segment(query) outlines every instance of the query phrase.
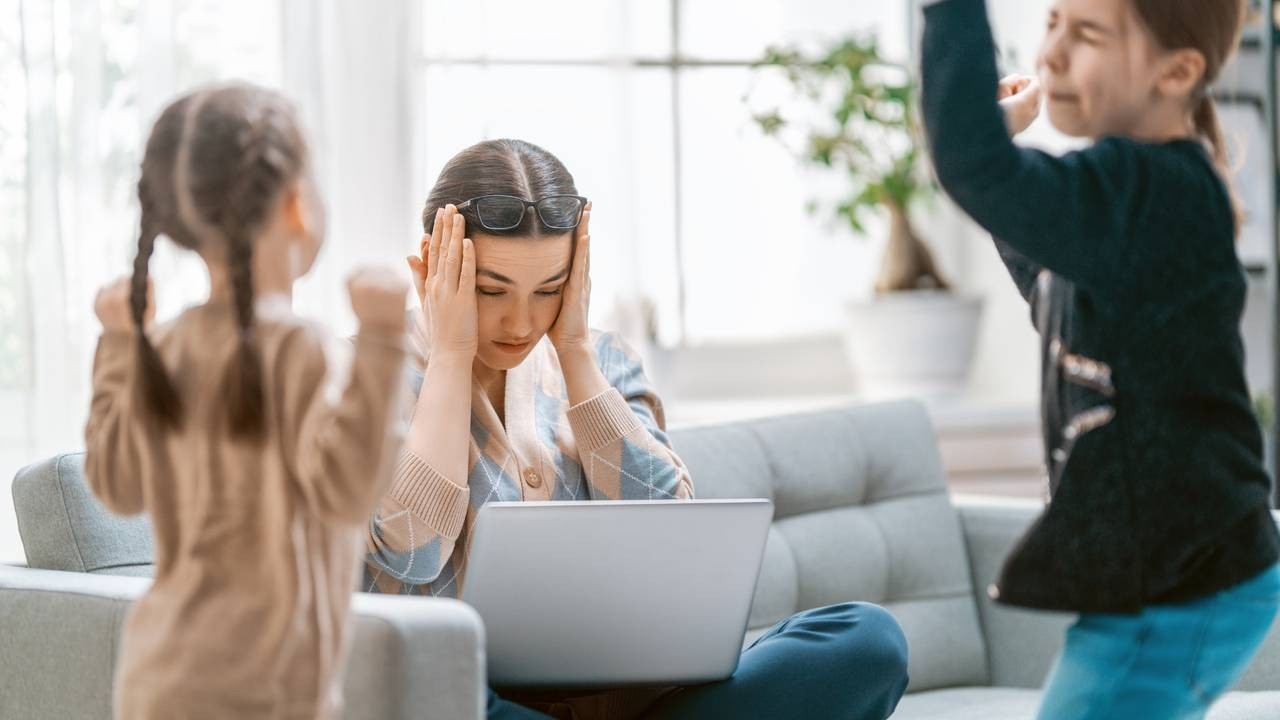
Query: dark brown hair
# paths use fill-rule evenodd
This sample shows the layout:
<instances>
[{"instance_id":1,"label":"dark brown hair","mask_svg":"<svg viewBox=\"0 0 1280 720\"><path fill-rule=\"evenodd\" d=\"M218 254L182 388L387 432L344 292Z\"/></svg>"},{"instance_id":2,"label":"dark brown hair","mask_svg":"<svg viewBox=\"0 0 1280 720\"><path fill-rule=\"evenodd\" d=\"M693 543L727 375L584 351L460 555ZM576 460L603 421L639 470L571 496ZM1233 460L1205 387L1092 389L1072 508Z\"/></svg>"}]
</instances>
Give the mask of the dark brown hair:
<instances>
[{"instance_id":1,"label":"dark brown hair","mask_svg":"<svg viewBox=\"0 0 1280 720\"><path fill-rule=\"evenodd\" d=\"M163 234L182 247L193 250L210 250L226 259L233 290L239 347L224 376L230 433L235 437L258 438L264 429L262 368L254 328L252 266L253 242L288 187L302 173L308 153L292 106L276 92L241 83L196 91L173 102L159 116L147 141L138 188L141 218L137 257L134 261L131 302L138 344L143 407L172 429L180 426L183 410L179 394L143 328L149 260L157 237Z\"/></svg>"},{"instance_id":2,"label":"dark brown hair","mask_svg":"<svg viewBox=\"0 0 1280 720\"><path fill-rule=\"evenodd\" d=\"M1218 78L1223 68L1235 53L1239 44L1246 16L1246 0L1130 0L1132 6L1159 46L1166 50L1194 49L1201 53L1205 61L1204 75L1193 99L1192 113L1196 131L1209 146L1214 163L1229 186L1230 162L1228 144L1219 119L1214 100L1207 90ZM1239 227L1240 207L1237 199L1233 197Z\"/></svg>"},{"instance_id":3,"label":"dark brown hair","mask_svg":"<svg viewBox=\"0 0 1280 720\"><path fill-rule=\"evenodd\" d=\"M517 139L498 139L478 143L461 151L446 163L427 199L422 217L425 232L431 233L437 210L449 204L456 205L476 197L495 194L512 195L532 200L552 195L578 195L572 175L558 158L539 146ZM496 235L537 236L564 233L545 229L534 213L527 213L518 227L507 231L486 233ZM464 209L463 214L468 223L468 232L476 232L471 228L479 228L478 217Z\"/></svg>"}]
</instances>

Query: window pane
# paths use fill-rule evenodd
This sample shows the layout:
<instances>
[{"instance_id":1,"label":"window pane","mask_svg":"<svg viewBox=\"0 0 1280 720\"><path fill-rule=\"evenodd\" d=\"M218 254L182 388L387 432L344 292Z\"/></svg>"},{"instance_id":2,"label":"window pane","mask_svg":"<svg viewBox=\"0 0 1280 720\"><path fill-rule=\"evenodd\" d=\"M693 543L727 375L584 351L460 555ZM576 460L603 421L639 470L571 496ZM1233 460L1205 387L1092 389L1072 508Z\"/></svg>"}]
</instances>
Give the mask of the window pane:
<instances>
[{"instance_id":1,"label":"window pane","mask_svg":"<svg viewBox=\"0 0 1280 720\"><path fill-rule=\"evenodd\" d=\"M673 264L673 196L671 90L669 73L663 70L631 70L596 67L493 67L432 65L426 73L425 147L424 197L447 160L463 148L485 139L514 137L540 145L560 158L574 176L579 192L593 201L592 231L593 325L612 326L619 305L633 307L642 294L657 302L668 325L675 322Z\"/></svg>"},{"instance_id":2,"label":"window pane","mask_svg":"<svg viewBox=\"0 0 1280 720\"><path fill-rule=\"evenodd\" d=\"M688 333L691 340L784 336L837 329L843 321L843 305L869 288L883 242L883 226L877 219L867 222L869 240L856 239L848 228L805 210L810 199L832 200L848 187L837 173L816 173L802 168L791 152L757 130L742 99L748 88L767 95L779 89L779 76L752 77L751 70L718 68L684 72L681 83L683 194L686 199L683 227L688 298Z\"/></svg>"},{"instance_id":3,"label":"window pane","mask_svg":"<svg viewBox=\"0 0 1280 720\"><path fill-rule=\"evenodd\" d=\"M671 22L670 3L665 0L539 0L533 3L526 0L425 0L423 47L427 58L601 59L615 57L657 57L671 53Z\"/></svg>"},{"instance_id":4,"label":"window pane","mask_svg":"<svg viewBox=\"0 0 1280 720\"><path fill-rule=\"evenodd\" d=\"M875 30L882 43L882 49L889 57L908 58L907 32L908 4L897 0L874 3L833 0L755 0L746 3L733 0L681 0L681 52L687 56L704 59L752 60L762 55L766 47L773 44L822 42L845 36Z\"/></svg>"}]
</instances>

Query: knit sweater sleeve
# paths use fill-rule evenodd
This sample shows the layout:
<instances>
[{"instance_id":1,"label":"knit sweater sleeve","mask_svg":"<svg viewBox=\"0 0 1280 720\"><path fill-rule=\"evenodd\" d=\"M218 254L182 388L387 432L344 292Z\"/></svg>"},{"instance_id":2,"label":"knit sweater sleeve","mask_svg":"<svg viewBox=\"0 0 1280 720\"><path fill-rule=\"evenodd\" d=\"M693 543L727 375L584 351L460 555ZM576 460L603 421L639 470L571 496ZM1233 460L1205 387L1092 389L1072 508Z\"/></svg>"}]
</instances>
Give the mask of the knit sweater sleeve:
<instances>
[{"instance_id":1,"label":"knit sweater sleeve","mask_svg":"<svg viewBox=\"0 0 1280 720\"><path fill-rule=\"evenodd\" d=\"M326 380L334 373L326 357L323 338L317 330L301 325L290 332L282 347L278 363L286 445L302 496L320 517L346 524L363 524L390 481L394 460L403 438L401 379L404 357L402 337L364 329L355 337L354 352L345 386L332 393L326 391Z\"/></svg>"},{"instance_id":2,"label":"knit sweater sleeve","mask_svg":"<svg viewBox=\"0 0 1280 720\"><path fill-rule=\"evenodd\" d=\"M1143 215L1148 179L1140 144L1124 138L1105 138L1087 149L1059 157L1013 144L995 96L998 81L994 46L984 0L942 0L927 7L922 52L922 106L929 145L940 184L965 212L1031 265L1044 267L1082 286L1105 290L1120 285L1130 272L1140 248L1133 247L1129 226ZM1021 288L1026 283L1015 274Z\"/></svg>"},{"instance_id":3,"label":"knit sweater sleeve","mask_svg":"<svg viewBox=\"0 0 1280 720\"><path fill-rule=\"evenodd\" d=\"M993 236L993 242L1006 269L1022 297L1029 302L1035 288L1037 278L1044 268L999 238Z\"/></svg>"},{"instance_id":4,"label":"knit sweater sleeve","mask_svg":"<svg viewBox=\"0 0 1280 720\"><path fill-rule=\"evenodd\" d=\"M686 499L693 497L693 486L689 473L667 438L661 401L646 376L638 356L615 333L599 333L595 340L596 360L612 388L569 409L568 418L592 496L598 499Z\"/></svg>"},{"instance_id":5,"label":"knit sweater sleeve","mask_svg":"<svg viewBox=\"0 0 1280 720\"><path fill-rule=\"evenodd\" d=\"M125 515L136 514L144 510L144 474L149 469L144 448L148 442L144 419L137 414L133 406L136 395L132 386L133 336L126 332L107 332L100 338L93 363L91 408L85 431L86 454L85 469L87 483L96 497L112 512Z\"/></svg>"},{"instance_id":6,"label":"knit sweater sleeve","mask_svg":"<svg viewBox=\"0 0 1280 720\"><path fill-rule=\"evenodd\" d=\"M463 529L469 505L467 478L448 478L410 450L401 449L393 471L391 485L379 502L369 522L365 545L365 563L375 574L388 576L405 585L425 585L435 580L452 554ZM429 357L429 340L424 317L420 310L414 310L409 317L407 377L412 396L416 398L420 391ZM410 404L405 411L407 422L414 406Z\"/></svg>"}]
</instances>

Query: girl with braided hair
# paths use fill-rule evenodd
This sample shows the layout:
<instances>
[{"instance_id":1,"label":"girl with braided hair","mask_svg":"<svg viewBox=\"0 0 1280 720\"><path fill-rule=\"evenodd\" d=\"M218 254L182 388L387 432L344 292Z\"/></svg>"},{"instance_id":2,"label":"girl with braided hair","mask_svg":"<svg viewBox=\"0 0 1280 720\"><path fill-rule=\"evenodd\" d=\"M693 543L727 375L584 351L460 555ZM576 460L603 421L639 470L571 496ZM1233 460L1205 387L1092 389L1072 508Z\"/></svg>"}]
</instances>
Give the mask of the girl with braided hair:
<instances>
[{"instance_id":1,"label":"girl with braided hair","mask_svg":"<svg viewBox=\"0 0 1280 720\"><path fill-rule=\"evenodd\" d=\"M86 429L86 474L93 492L113 513L150 513L155 541L155 581L127 618L114 690L115 715L122 718L313 718L335 716L340 704L338 680L362 527L385 490L399 444L405 298L409 285L390 271L357 271L347 285L359 326L344 388L331 393L336 368L325 352L327 335L290 312L292 284L311 267L323 239L322 208L310 175L307 149L291 106L275 92L240 84L200 90L173 102L160 115L147 142L138 189L142 226L132 275L100 290L95 309L104 327L94 360L92 409ZM147 263L160 234L199 254L209 268L210 300L155 328Z\"/></svg>"}]
</instances>

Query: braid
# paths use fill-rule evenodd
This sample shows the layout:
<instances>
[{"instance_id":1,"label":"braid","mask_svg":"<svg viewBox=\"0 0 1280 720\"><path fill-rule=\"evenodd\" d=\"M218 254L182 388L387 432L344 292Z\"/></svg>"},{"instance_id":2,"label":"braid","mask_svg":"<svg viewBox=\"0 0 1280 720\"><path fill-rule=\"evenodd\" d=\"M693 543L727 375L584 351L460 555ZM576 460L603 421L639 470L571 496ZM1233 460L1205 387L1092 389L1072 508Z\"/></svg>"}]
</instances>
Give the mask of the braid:
<instances>
[{"instance_id":1,"label":"braid","mask_svg":"<svg viewBox=\"0 0 1280 720\"><path fill-rule=\"evenodd\" d=\"M238 336L238 346L234 357L228 368L224 382L228 392L230 428L233 436L246 437L259 437L263 429L264 391L259 349L253 324L252 251L248 237L241 232L229 237L228 264L232 283Z\"/></svg>"},{"instance_id":2,"label":"braid","mask_svg":"<svg viewBox=\"0 0 1280 720\"><path fill-rule=\"evenodd\" d=\"M278 119L270 107L265 107L259 117L251 118L248 126L239 136L239 164L236 183L230 190L222 217L221 228L228 245L228 263L233 292L238 333L238 348L225 380L230 402L229 418L232 434L241 437L259 437L264 429L264 394L261 360L254 325L253 258L251 234L265 221L271 203L278 195L288 176L285 160L276 147L283 141L276 123Z\"/></svg>"},{"instance_id":3,"label":"braid","mask_svg":"<svg viewBox=\"0 0 1280 720\"><path fill-rule=\"evenodd\" d=\"M145 319L148 297L148 269L157 234L151 200L146 188L144 167L144 178L137 184L141 210L140 234L133 268L131 292L131 312L136 331L138 358L141 365L140 388L143 406L169 428L176 429L181 426L182 412L182 403L162 361L146 332Z\"/></svg>"}]
</instances>

